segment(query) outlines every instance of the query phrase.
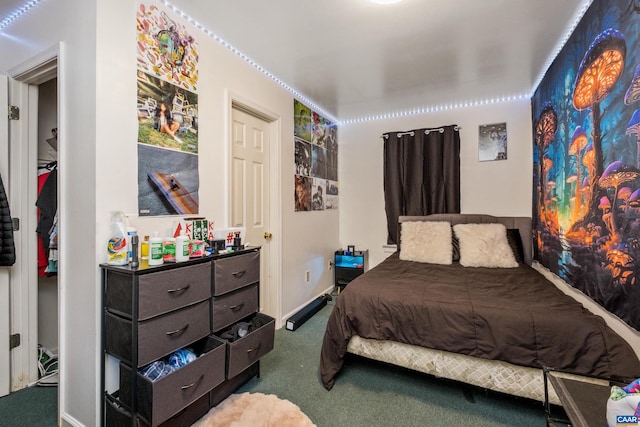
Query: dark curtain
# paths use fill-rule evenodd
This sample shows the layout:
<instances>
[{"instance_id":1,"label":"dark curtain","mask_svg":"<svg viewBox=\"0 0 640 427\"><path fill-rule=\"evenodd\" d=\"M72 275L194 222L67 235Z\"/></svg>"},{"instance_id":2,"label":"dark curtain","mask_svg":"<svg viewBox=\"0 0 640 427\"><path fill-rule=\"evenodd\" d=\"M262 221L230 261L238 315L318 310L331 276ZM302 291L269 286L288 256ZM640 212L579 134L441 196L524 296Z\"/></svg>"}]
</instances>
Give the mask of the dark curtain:
<instances>
[{"instance_id":1,"label":"dark curtain","mask_svg":"<svg viewBox=\"0 0 640 427\"><path fill-rule=\"evenodd\" d=\"M421 129L405 132L392 132L384 134L384 180L385 206L388 228L387 242L391 244L397 243L398 233L398 217L404 215L426 215L436 213L460 213L460 144L459 131L457 125L452 125L438 128Z\"/></svg>"}]
</instances>

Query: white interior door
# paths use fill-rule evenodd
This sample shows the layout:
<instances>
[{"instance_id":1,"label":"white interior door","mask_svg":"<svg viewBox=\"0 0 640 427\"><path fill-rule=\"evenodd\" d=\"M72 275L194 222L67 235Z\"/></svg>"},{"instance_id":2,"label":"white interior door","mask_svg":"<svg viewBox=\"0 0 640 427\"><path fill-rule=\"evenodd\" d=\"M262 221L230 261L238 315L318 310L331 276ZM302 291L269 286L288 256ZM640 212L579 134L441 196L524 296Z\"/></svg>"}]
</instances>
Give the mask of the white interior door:
<instances>
[{"instance_id":1,"label":"white interior door","mask_svg":"<svg viewBox=\"0 0 640 427\"><path fill-rule=\"evenodd\" d=\"M259 118L233 107L232 112L232 135L231 196L231 227L246 227L245 244L263 247L261 254L261 272L260 303L261 311L275 317L276 307L269 272L269 250L270 232L269 215L270 209L269 180L270 134L269 123Z\"/></svg>"},{"instance_id":2,"label":"white interior door","mask_svg":"<svg viewBox=\"0 0 640 427\"><path fill-rule=\"evenodd\" d=\"M10 325L10 296L9 289L10 283L9 279L10 267L0 267L0 397L9 394L11 373L10 368L10 351L9 347ZM9 157L8 142L8 80L6 76L0 74L0 117L3 117L0 121L0 176L2 177L6 192L10 183L8 181L9 176L8 161Z\"/></svg>"},{"instance_id":3,"label":"white interior door","mask_svg":"<svg viewBox=\"0 0 640 427\"><path fill-rule=\"evenodd\" d=\"M34 149L37 145L37 121L38 87L13 78L9 78L9 103L19 108L19 119L9 121L9 149L10 173L9 198L12 217L20 219L20 229L14 232L16 255L16 262L11 271L10 285L11 323L11 334L20 334L20 345L11 350L11 391L16 391L26 387L38 379L37 356L37 273L34 267L37 244L34 224L36 220L36 173L37 153Z\"/></svg>"}]
</instances>

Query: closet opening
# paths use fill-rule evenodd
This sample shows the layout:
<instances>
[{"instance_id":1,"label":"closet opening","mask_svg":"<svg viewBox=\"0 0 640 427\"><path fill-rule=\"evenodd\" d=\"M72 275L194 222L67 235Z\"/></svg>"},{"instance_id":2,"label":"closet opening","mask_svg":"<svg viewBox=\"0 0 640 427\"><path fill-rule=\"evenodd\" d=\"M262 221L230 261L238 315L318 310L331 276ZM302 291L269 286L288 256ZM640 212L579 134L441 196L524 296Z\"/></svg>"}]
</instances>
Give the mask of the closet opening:
<instances>
[{"instance_id":1,"label":"closet opening","mask_svg":"<svg viewBox=\"0 0 640 427\"><path fill-rule=\"evenodd\" d=\"M38 279L37 294L37 357L38 377L37 384L43 386L58 386L58 305L58 278L57 274L58 252L58 187L57 182L58 164L57 149L58 151L57 77L38 85L37 191L36 205L37 209L37 223L36 228L38 253L36 266Z\"/></svg>"},{"instance_id":2,"label":"closet opening","mask_svg":"<svg viewBox=\"0 0 640 427\"><path fill-rule=\"evenodd\" d=\"M20 114L9 122L9 174L12 217L19 219L19 228L14 234L16 249L16 262L12 269L10 280L10 302L11 334L19 336L18 345L11 349L10 391L14 392L32 386L58 386L58 359L64 360L64 354L59 357L64 339L60 339L62 318L60 309L63 281L59 280L57 269L57 250L58 237L56 227L61 196L58 174L62 171L58 153L64 148L64 130L58 125L64 122L60 115L61 98L59 57L61 53L61 45L56 45L8 71L8 96L10 105Z\"/></svg>"}]
</instances>

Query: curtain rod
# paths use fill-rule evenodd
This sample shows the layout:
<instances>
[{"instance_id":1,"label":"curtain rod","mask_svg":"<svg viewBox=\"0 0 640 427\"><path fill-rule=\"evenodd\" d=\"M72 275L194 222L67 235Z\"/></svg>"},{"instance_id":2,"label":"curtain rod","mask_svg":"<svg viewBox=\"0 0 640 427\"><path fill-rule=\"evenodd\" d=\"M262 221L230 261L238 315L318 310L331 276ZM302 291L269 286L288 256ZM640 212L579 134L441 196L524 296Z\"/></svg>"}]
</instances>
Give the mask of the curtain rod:
<instances>
[{"instance_id":1,"label":"curtain rod","mask_svg":"<svg viewBox=\"0 0 640 427\"><path fill-rule=\"evenodd\" d=\"M424 130L424 133L428 135L431 132L438 131L439 133L443 133L444 131L444 127L438 127L436 128L429 128ZM398 132L396 136L399 138L405 135L409 135L413 136L415 135L415 131L406 131L404 132ZM389 137L389 133L385 133L381 135L381 138L388 139ZM459 131L457 130L463 129L462 128L456 125L454 125L454 130Z\"/></svg>"}]
</instances>

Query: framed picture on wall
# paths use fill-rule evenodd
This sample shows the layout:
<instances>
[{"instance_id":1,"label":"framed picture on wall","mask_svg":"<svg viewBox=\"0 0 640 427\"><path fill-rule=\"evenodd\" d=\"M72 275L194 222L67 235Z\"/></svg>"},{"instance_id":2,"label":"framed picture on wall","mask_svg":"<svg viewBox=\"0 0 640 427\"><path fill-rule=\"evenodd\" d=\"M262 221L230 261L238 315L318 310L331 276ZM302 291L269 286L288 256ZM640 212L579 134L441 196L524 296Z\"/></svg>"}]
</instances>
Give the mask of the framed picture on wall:
<instances>
[{"instance_id":1,"label":"framed picture on wall","mask_svg":"<svg viewBox=\"0 0 640 427\"><path fill-rule=\"evenodd\" d=\"M479 161L507 160L507 130L506 123L498 123L496 124L479 125L479 140L478 145Z\"/></svg>"}]
</instances>

